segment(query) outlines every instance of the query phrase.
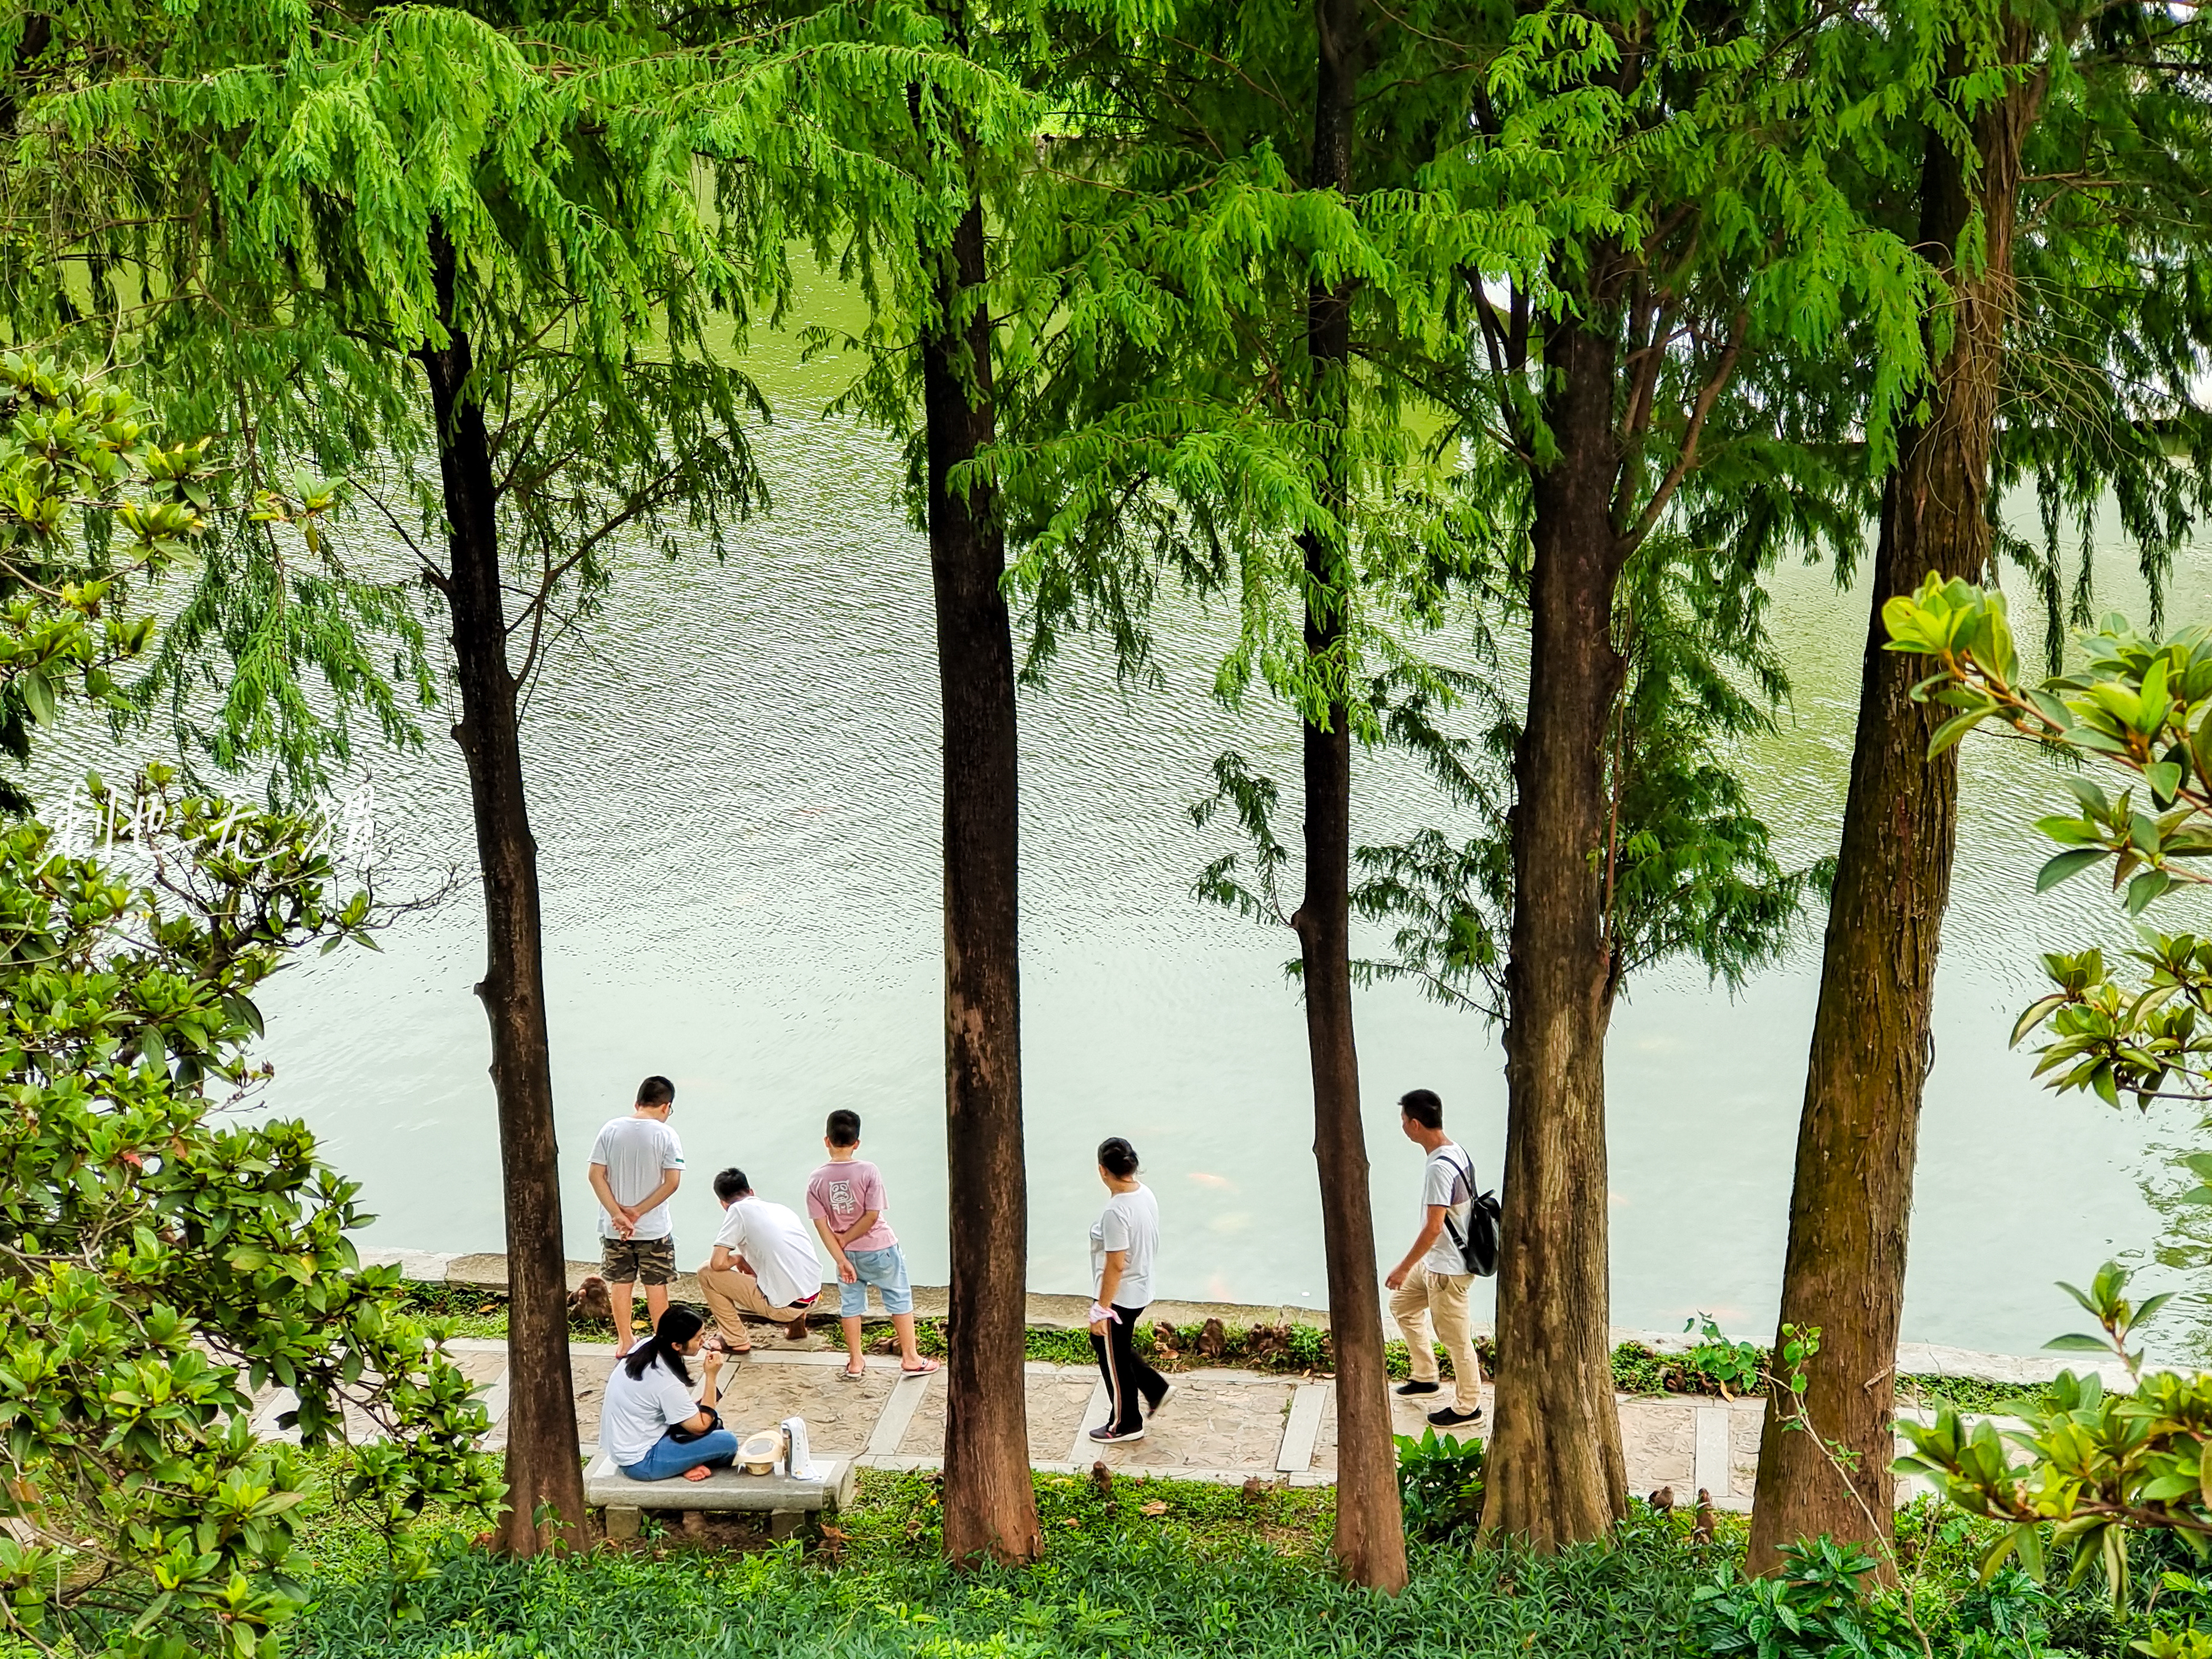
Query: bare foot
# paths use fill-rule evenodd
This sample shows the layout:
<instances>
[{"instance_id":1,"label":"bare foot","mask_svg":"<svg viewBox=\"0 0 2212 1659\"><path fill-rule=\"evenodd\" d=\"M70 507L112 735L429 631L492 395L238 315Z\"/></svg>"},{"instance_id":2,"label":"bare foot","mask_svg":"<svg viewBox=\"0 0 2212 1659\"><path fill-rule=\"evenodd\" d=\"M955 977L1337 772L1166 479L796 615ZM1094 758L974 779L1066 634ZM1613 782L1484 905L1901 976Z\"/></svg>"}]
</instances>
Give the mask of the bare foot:
<instances>
[{"instance_id":1,"label":"bare foot","mask_svg":"<svg viewBox=\"0 0 2212 1659\"><path fill-rule=\"evenodd\" d=\"M926 1375L939 1370L939 1363L935 1359L921 1358L915 1364L902 1363L902 1371L908 1375Z\"/></svg>"},{"instance_id":2,"label":"bare foot","mask_svg":"<svg viewBox=\"0 0 2212 1659\"><path fill-rule=\"evenodd\" d=\"M710 1476L712 1470L706 1467L699 1466L684 1471L682 1478L693 1482L702 1481Z\"/></svg>"}]
</instances>

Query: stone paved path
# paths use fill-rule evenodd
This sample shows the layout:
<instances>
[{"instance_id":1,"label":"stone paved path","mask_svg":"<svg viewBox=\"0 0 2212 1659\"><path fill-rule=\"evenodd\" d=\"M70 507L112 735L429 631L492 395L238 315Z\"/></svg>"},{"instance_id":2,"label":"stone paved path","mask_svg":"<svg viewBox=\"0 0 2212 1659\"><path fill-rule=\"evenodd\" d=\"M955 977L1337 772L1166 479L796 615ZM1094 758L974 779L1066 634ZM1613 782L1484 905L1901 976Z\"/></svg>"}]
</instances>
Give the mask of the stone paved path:
<instances>
[{"instance_id":1,"label":"stone paved path","mask_svg":"<svg viewBox=\"0 0 2212 1659\"><path fill-rule=\"evenodd\" d=\"M1238 1485L1255 1476L1293 1486L1326 1486L1335 1480L1337 1418L1334 1379L1203 1368L1171 1374L1176 1394L1139 1443L1100 1448L1086 1434L1106 1418L1106 1391L1094 1370L1031 1363L1025 1368L1031 1463L1042 1471L1085 1472L1098 1460L1116 1470ZM802 1344L763 1341L749 1358L724 1366L721 1411L741 1437L795 1413L805 1417L817 1450L854 1458L863 1468L921 1469L941 1464L945 1422L944 1373L902 1377L895 1358L869 1358L864 1380L842 1377L843 1352L817 1336ZM1703 1487L1720 1509L1748 1510L1755 1473L1763 1401L1618 1395L1630 1491L1640 1495L1669 1486L1686 1504ZM504 1444L507 1367L503 1341L459 1339L447 1350L483 1395L493 1424L487 1447ZM612 1345L572 1344L569 1364L582 1446L595 1451L605 1382L616 1361ZM1392 1395L1389 1403L1396 1431L1418 1436L1437 1395L1408 1400ZM289 1394L270 1389L257 1405L256 1431L275 1437L276 1417L292 1404ZM1900 1482L1900 1502L1915 1494L1918 1482ZM1495 1414L1491 1389L1484 1388L1485 1413Z\"/></svg>"}]
</instances>

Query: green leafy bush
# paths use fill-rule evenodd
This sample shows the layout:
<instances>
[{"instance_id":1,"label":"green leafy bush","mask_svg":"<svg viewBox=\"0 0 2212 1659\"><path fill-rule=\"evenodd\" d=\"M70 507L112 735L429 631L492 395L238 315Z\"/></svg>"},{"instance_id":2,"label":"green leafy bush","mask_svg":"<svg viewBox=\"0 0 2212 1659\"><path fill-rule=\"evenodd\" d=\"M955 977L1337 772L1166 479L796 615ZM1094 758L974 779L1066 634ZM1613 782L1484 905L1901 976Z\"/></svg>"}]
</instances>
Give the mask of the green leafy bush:
<instances>
[{"instance_id":1,"label":"green leafy bush","mask_svg":"<svg viewBox=\"0 0 2212 1659\"><path fill-rule=\"evenodd\" d=\"M492 1462L473 1449L488 1422L467 1382L434 1346L439 1330L409 1314L396 1268L362 1270L347 1233L366 1224L350 1184L318 1161L313 1137L299 1121L240 1122L220 1109L249 1097L270 1073L250 1055L261 1022L252 995L301 943L357 937L368 918L366 895L334 900L329 857L311 820L261 813L177 789L165 769L149 769L120 842L158 821L161 838L137 845L153 873L136 877L117 853L68 857L44 824L21 821L0 834L0 1510L11 1524L0 1542L0 1621L34 1642L156 1656L219 1650L247 1659L303 1600L285 1567L307 1475L298 1452L248 1432L255 1391L273 1383L295 1392L288 1424L307 1447L355 1442L337 1493L393 1539L428 1502L489 1506L500 1492Z\"/></svg>"},{"instance_id":2,"label":"green leafy bush","mask_svg":"<svg viewBox=\"0 0 2212 1659\"><path fill-rule=\"evenodd\" d=\"M1408 1537L1438 1542L1479 1525L1482 1509L1486 1447L1483 1439L1440 1436L1431 1428L1419 1437L1395 1436L1406 1528Z\"/></svg>"},{"instance_id":3,"label":"green leafy bush","mask_svg":"<svg viewBox=\"0 0 2212 1659\"><path fill-rule=\"evenodd\" d=\"M1695 1631L1703 1650L1722 1659L1740 1654L1755 1659L1826 1659L1832 1655L1857 1655L1863 1659L1921 1659L1923 1650L1902 1620L1868 1592L1868 1581L1878 1565L1876 1559L1857 1545L1824 1539L1784 1548L1783 1571L1771 1577L1744 1579L1731 1567L1719 1570L1713 1582L1696 1591Z\"/></svg>"},{"instance_id":4,"label":"green leafy bush","mask_svg":"<svg viewBox=\"0 0 2212 1659\"><path fill-rule=\"evenodd\" d=\"M325 823L232 805L152 766L127 790L86 781L96 830L13 817L0 822L0 1631L35 1648L173 1659L206 1650L252 1659L305 1599L287 1570L310 1476L301 1450L255 1438L248 1425L257 1392L273 1383L294 1393L283 1416L307 1448L353 1441L331 1492L392 1547L426 1504L487 1505L499 1496L492 1463L474 1449L487 1420L467 1382L434 1346L440 1331L410 1315L396 1268L362 1272L347 1233L368 1222L302 1123L235 1118L270 1074L251 1052L263 1025L253 996L300 947L368 939L368 896L341 896ZM0 365L0 749L21 757L67 696L115 710L125 700L107 671L147 647L154 623L120 614L129 582L183 555L205 529L213 471L204 441L161 445L119 388L10 356ZM0 788L0 812L27 811L21 793ZM388 1547L387 1574L403 1583L412 1569Z\"/></svg>"},{"instance_id":5,"label":"green leafy bush","mask_svg":"<svg viewBox=\"0 0 2212 1659\"><path fill-rule=\"evenodd\" d=\"M1685 1368L1711 1379L1723 1397L1755 1392L1760 1388L1768 1355L1765 1351L1749 1340L1729 1340L1711 1316L1701 1312L1684 1325L1685 1332L1698 1331L1700 1339L1684 1358Z\"/></svg>"}]
</instances>

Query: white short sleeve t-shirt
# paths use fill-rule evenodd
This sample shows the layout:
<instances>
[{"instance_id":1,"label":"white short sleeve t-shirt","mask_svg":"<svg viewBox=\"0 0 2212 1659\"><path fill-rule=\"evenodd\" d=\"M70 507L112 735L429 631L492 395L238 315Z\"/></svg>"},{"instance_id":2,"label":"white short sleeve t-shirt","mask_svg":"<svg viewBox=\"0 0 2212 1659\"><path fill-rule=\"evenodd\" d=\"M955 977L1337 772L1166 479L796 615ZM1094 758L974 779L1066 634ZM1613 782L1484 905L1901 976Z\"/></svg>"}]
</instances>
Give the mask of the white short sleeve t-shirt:
<instances>
[{"instance_id":1,"label":"white short sleeve t-shirt","mask_svg":"<svg viewBox=\"0 0 2212 1659\"><path fill-rule=\"evenodd\" d=\"M1426 1226L1430 1208L1446 1206L1452 1226L1439 1231L1438 1237L1423 1260L1423 1265L1433 1273L1462 1276L1468 1272L1458 1245L1452 1241L1451 1228L1456 1228L1462 1240L1468 1237L1474 1196L1471 1163L1465 1152L1449 1141L1431 1156L1425 1172L1421 1205L1420 1224Z\"/></svg>"},{"instance_id":2,"label":"white short sleeve t-shirt","mask_svg":"<svg viewBox=\"0 0 2212 1659\"><path fill-rule=\"evenodd\" d=\"M1153 1276L1159 1231L1158 1201L1149 1188L1140 1184L1129 1192L1113 1194L1090 1235L1094 1298L1099 1294L1108 1250L1127 1251L1122 1275L1115 1291L1115 1305L1139 1310L1153 1300Z\"/></svg>"},{"instance_id":3,"label":"white short sleeve t-shirt","mask_svg":"<svg viewBox=\"0 0 2212 1659\"><path fill-rule=\"evenodd\" d=\"M755 1196L730 1204L715 1242L746 1259L764 1294L775 1306L786 1307L817 1297L823 1287L822 1268L810 1227L794 1212L785 1206Z\"/></svg>"},{"instance_id":4,"label":"white short sleeve t-shirt","mask_svg":"<svg viewBox=\"0 0 2212 1659\"><path fill-rule=\"evenodd\" d=\"M670 1126L653 1119L632 1116L611 1121L600 1131L593 1145L589 1162L606 1168L609 1185L617 1200L626 1206L640 1202L659 1187L667 1171L682 1170L684 1162L679 1139ZM641 1215L632 1237L640 1240L658 1240L672 1236L672 1220L666 1201ZM604 1239L621 1237L602 1206L599 1215L599 1234Z\"/></svg>"},{"instance_id":5,"label":"white short sleeve t-shirt","mask_svg":"<svg viewBox=\"0 0 2212 1659\"><path fill-rule=\"evenodd\" d=\"M662 1437L667 1428L696 1415L699 1407L685 1386L658 1357L639 1378L632 1379L624 1362L617 1362L608 1381L602 1405L600 1441L617 1467L626 1468L641 1461Z\"/></svg>"}]
</instances>

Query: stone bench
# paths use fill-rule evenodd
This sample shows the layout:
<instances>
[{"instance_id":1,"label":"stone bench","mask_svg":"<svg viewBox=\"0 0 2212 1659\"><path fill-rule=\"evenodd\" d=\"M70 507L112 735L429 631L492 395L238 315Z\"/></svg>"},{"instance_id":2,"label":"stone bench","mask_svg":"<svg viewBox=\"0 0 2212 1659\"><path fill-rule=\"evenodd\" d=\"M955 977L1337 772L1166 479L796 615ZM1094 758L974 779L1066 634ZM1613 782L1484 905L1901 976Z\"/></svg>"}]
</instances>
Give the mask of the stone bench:
<instances>
[{"instance_id":1,"label":"stone bench","mask_svg":"<svg viewBox=\"0 0 2212 1659\"><path fill-rule=\"evenodd\" d=\"M702 1480L688 1480L679 1476L656 1481L638 1481L622 1473L603 1449L587 1468L584 1480L586 1504L605 1510L605 1533L609 1539L625 1540L636 1536L644 1509L684 1511L686 1522L708 1512L767 1513L771 1537L787 1538L807 1513L837 1509L851 1503L856 1483L856 1466L851 1458L814 1456L813 1464L823 1478L802 1480L781 1474L750 1475L739 1468L717 1469Z\"/></svg>"}]
</instances>

